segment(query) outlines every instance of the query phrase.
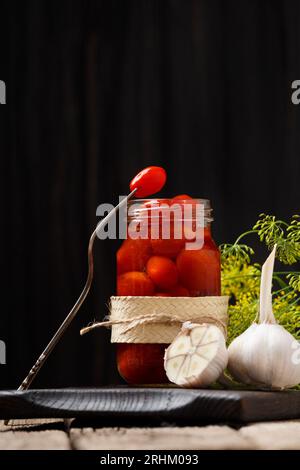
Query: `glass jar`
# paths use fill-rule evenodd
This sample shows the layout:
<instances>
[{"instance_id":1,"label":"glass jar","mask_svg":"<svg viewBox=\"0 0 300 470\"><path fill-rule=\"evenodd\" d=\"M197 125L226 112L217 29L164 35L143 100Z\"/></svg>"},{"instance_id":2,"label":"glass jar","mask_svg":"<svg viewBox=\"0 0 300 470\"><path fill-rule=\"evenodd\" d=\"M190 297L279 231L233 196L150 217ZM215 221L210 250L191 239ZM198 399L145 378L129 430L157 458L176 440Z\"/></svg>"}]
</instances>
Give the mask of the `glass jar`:
<instances>
[{"instance_id":1,"label":"glass jar","mask_svg":"<svg viewBox=\"0 0 300 470\"><path fill-rule=\"evenodd\" d=\"M117 296L158 296L167 297L216 296L220 295L220 254L211 234L211 206L207 199L160 199L134 200L129 203L127 220L128 224L127 237L123 242L117 253ZM168 382L164 369L163 361L165 349L169 344L159 344L117 343L117 364L120 375L130 384L156 384Z\"/></svg>"}]
</instances>

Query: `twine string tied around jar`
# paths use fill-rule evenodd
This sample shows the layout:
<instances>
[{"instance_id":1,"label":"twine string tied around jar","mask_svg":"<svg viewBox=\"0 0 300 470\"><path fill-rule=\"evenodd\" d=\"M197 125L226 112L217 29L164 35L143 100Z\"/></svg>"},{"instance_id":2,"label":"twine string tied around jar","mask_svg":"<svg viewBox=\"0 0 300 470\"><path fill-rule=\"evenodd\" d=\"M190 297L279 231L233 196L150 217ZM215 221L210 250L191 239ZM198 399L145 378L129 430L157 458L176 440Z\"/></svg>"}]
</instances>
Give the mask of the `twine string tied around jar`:
<instances>
[{"instance_id":1,"label":"twine string tied around jar","mask_svg":"<svg viewBox=\"0 0 300 470\"><path fill-rule=\"evenodd\" d=\"M112 296L110 306L110 314L108 318L101 322L96 322L82 329L80 333L83 335L97 328L106 327L112 327L112 334L111 341L114 343L122 342L149 343L168 343L172 341L178 333L183 323L189 321L193 323L209 323L214 324L220 328L226 337L227 331L227 324L228 318L227 314L228 300L228 296L200 297L156 297Z\"/></svg>"},{"instance_id":2,"label":"twine string tied around jar","mask_svg":"<svg viewBox=\"0 0 300 470\"><path fill-rule=\"evenodd\" d=\"M182 323L182 318L174 316L168 316L165 314L154 313L151 315L141 315L133 318L127 319L113 320L109 320L101 322L96 322L80 330L80 334L84 335L97 328L104 327L110 327L114 325L124 325L129 324L125 327L124 332L127 332L138 326L141 326L146 324L161 323L171 324L176 323ZM184 321L189 321L192 323L207 323L216 324L220 327L226 332L227 328L225 323L220 320L216 317L210 316L200 315L195 318L188 318Z\"/></svg>"}]
</instances>

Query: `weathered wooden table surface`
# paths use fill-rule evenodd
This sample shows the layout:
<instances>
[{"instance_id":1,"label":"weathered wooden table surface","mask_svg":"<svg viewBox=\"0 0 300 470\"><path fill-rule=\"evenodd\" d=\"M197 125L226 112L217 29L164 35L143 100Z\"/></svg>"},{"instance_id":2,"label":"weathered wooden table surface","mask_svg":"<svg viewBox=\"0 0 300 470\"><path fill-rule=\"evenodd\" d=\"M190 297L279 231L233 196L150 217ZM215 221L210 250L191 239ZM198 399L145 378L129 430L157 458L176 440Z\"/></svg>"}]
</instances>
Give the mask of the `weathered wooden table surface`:
<instances>
[{"instance_id":1,"label":"weathered wooden table surface","mask_svg":"<svg viewBox=\"0 0 300 470\"><path fill-rule=\"evenodd\" d=\"M24 424L17 427L6 426L1 421L0 428L0 449L11 450L116 450L206 450L250 450L257 449L300 450L300 420L251 424L237 429L224 425L212 425L200 427L188 427L114 428L107 427L94 429L88 427L78 428L69 423L68 427L61 421L41 426L42 425L29 426Z\"/></svg>"}]
</instances>

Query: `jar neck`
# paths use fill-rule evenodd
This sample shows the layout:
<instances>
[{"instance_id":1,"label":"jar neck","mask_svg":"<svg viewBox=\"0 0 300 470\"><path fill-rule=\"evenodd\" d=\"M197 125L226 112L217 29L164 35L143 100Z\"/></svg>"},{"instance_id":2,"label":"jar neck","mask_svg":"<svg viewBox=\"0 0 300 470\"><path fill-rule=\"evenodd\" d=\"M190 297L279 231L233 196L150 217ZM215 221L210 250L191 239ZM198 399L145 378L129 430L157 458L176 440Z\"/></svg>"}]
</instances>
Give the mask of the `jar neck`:
<instances>
[{"instance_id":1,"label":"jar neck","mask_svg":"<svg viewBox=\"0 0 300 470\"><path fill-rule=\"evenodd\" d=\"M144 223L146 219L149 224L178 223L182 223L191 224L197 227L205 227L210 229L211 222L213 221L212 214L212 209L209 200L205 199L191 199L180 200L170 199L139 199L128 201L127 218L128 222L135 221L140 221Z\"/></svg>"}]
</instances>

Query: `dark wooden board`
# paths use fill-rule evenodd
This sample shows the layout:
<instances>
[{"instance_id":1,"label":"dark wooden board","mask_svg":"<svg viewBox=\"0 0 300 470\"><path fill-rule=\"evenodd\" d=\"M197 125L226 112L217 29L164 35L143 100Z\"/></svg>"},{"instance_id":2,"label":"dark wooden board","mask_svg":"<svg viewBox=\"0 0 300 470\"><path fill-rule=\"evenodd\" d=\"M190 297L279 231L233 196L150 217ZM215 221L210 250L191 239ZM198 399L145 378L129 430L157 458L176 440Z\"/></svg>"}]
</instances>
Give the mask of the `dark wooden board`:
<instances>
[{"instance_id":1,"label":"dark wooden board","mask_svg":"<svg viewBox=\"0 0 300 470\"><path fill-rule=\"evenodd\" d=\"M294 391L275 392L214 390L167 388L104 387L92 389L58 389L18 391L0 391L0 419L59 418L99 419L107 425L111 422L115 425L124 424L124 420L130 423L138 421L144 426L153 422L184 424L198 424L210 422L238 422L245 423L249 422L300 418L300 392Z\"/></svg>"}]
</instances>

